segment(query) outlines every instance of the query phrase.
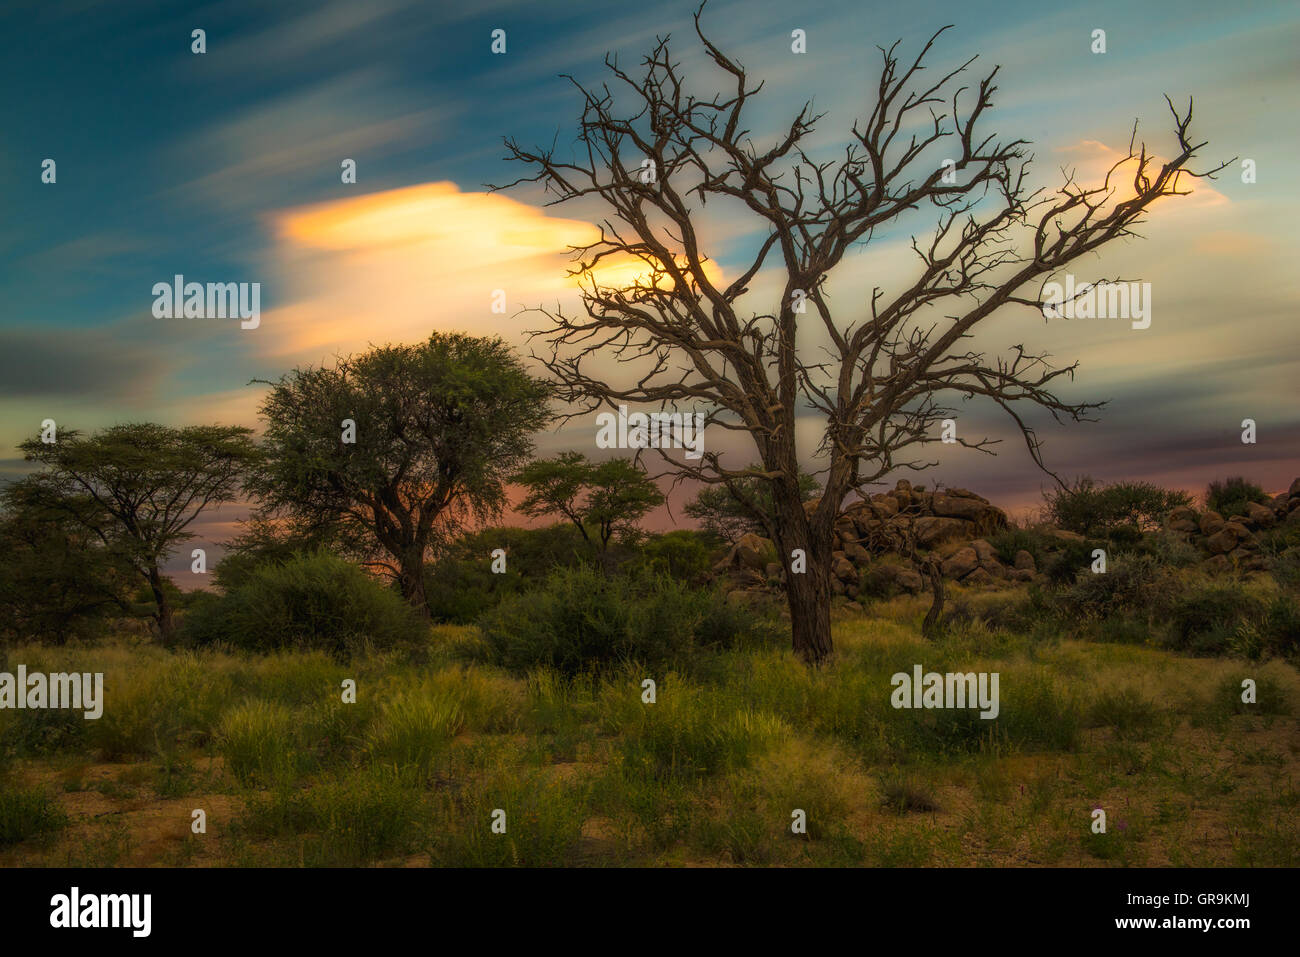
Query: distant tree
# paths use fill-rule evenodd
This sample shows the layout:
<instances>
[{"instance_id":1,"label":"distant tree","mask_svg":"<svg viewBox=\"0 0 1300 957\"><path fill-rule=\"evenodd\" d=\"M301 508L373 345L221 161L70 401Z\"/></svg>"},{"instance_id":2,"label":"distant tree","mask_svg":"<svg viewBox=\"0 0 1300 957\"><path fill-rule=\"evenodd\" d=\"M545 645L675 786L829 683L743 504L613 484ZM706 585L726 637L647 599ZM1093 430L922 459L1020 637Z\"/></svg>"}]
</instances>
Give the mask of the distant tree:
<instances>
[{"instance_id":1,"label":"distant tree","mask_svg":"<svg viewBox=\"0 0 1300 957\"><path fill-rule=\"evenodd\" d=\"M500 339L436 333L416 345L388 345L339 360L334 367L296 369L274 383L260 410L267 423L264 441L267 464L248 480L247 490L261 501L257 518L286 518L299 527L327 526L346 540L365 544L374 558L370 564L394 576L406 601L427 617L423 574L427 553L439 538L451 535L471 519L481 522L498 517L505 501L504 479L526 461L532 449L530 436L550 420L547 383L531 377L511 349Z\"/></svg>"},{"instance_id":2,"label":"distant tree","mask_svg":"<svg viewBox=\"0 0 1300 957\"><path fill-rule=\"evenodd\" d=\"M24 494L32 506L57 513L101 542L113 555L121 558L147 583L155 603L153 617L163 644L171 645L175 636L171 606L161 570L162 563L183 543L193 537L186 529L208 508L233 499L243 477L257 456L249 428L200 425L177 429L153 423L116 425L87 437L74 430L62 430L53 444L32 438L20 446L27 460L43 463L47 469L28 478Z\"/></svg>"},{"instance_id":3,"label":"distant tree","mask_svg":"<svg viewBox=\"0 0 1300 957\"><path fill-rule=\"evenodd\" d=\"M529 490L518 510L531 517L554 515L569 519L604 562L610 541L616 532L627 533L634 531L642 518L666 499L652 479L629 458L615 458L594 464L578 451L567 451L554 458L534 461L518 472L513 480Z\"/></svg>"},{"instance_id":4,"label":"distant tree","mask_svg":"<svg viewBox=\"0 0 1300 957\"><path fill-rule=\"evenodd\" d=\"M1047 516L1052 523L1064 529L1086 535L1101 535L1122 526L1134 526L1145 531L1157 527L1172 508L1191 505L1191 498L1186 492L1164 489L1147 482L1121 482L1105 485L1085 476L1077 480L1072 486L1048 491L1044 496Z\"/></svg>"},{"instance_id":5,"label":"distant tree","mask_svg":"<svg viewBox=\"0 0 1300 957\"><path fill-rule=\"evenodd\" d=\"M684 507L684 513L700 522L701 529L734 544L743 534L752 533L765 536L775 513L770 482L758 477L762 471L761 465L752 464L750 475L741 475L732 479L729 485L712 485L704 487L694 500ZM802 501L810 501L820 489L820 485L814 476L800 470L799 489Z\"/></svg>"},{"instance_id":6,"label":"distant tree","mask_svg":"<svg viewBox=\"0 0 1300 957\"><path fill-rule=\"evenodd\" d=\"M61 643L74 636L86 636L109 615L127 610L133 573L121 554L104 546L100 539L60 509L44 506L34 494L34 483L19 480L0 492L3 511L0 515L0 630L9 636L32 638Z\"/></svg>"},{"instance_id":7,"label":"distant tree","mask_svg":"<svg viewBox=\"0 0 1300 957\"><path fill-rule=\"evenodd\" d=\"M1263 488L1241 476L1237 476L1211 482L1207 487L1205 495L1205 504L1208 509L1218 512L1226 518L1245 513L1247 503L1263 503L1270 500Z\"/></svg>"}]
</instances>

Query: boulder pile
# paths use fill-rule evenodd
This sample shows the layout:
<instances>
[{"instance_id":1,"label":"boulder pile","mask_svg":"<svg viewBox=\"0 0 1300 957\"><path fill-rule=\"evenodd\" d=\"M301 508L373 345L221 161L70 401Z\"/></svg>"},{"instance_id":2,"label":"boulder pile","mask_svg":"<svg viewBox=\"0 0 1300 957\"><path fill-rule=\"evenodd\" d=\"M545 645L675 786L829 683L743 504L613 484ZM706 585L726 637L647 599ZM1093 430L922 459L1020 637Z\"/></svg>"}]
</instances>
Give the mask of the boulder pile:
<instances>
[{"instance_id":1,"label":"boulder pile","mask_svg":"<svg viewBox=\"0 0 1300 957\"><path fill-rule=\"evenodd\" d=\"M1006 514L981 496L962 488L930 491L901 479L893 489L850 504L836 521L832 559L832 591L853 600L861 594L900 591L918 593L926 586L921 563L936 560L945 579L972 585L1035 581L1041 573L1032 554L1022 549L1006 561L986 539L1009 526ZM1266 503L1250 503L1231 517L1189 507L1175 508L1165 517L1164 528L1202 549L1209 570L1264 570L1267 566L1257 534L1282 524L1300 524L1300 481L1297 477L1288 490ZM771 540L749 533L741 538L715 567L715 573L729 577L737 600L782 587L787 574ZM1050 552L1086 540L1079 534L1052 527L1037 527L1034 533L1054 539ZM818 505L815 500L804 506L810 511Z\"/></svg>"},{"instance_id":2,"label":"boulder pile","mask_svg":"<svg viewBox=\"0 0 1300 957\"><path fill-rule=\"evenodd\" d=\"M1224 570L1235 567L1260 571L1267 566L1256 535L1281 524L1300 524L1300 478L1296 478L1285 493L1279 494L1267 503L1249 503L1228 518L1213 510L1198 510L1191 507L1180 507L1169 512L1165 520L1165 529L1180 534L1207 553L1206 565L1210 568Z\"/></svg>"}]
</instances>

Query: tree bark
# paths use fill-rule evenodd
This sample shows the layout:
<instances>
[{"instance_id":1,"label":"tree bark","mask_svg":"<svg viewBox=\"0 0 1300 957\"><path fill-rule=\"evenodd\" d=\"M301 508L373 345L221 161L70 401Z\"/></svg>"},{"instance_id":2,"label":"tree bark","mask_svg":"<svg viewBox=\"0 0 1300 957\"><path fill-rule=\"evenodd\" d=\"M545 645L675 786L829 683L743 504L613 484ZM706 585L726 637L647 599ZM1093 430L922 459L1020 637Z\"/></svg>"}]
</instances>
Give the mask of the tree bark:
<instances>
[{"instance_id":1,"label":"tree bark","mask_svg":"<svg viewBox=\"0 0 1300 957\"><path fill-rule=\"evenodd\" d=\"M165 647L172 647L175 642L175 630L172 610L164 588L162 576L157 566L151 566L149 570L149 583L156 605L156 609L154 617L159 629L161 643Z\"/></svg>"},{"instance_id":2,"label":"tree bark","mask_svg":"<svg viewBox=\"0 0 1300 957\"><path fill-rule=\"evenodd\" d=\"M942 625L942 616L945 599L944 584L940 562L937 558L931 557L924 564L930 582L933 595L933 602L922 624L922 635L928 639L933 639L937 636Z\"/></svg>"},{"instance_id":3,"label":"tree bark","mask_svg":"<svg viewBox=\"0 0 1300 957\"><path fill-rule=\"evenodd\" d=\"M402 596L421 617L428 619L431 615L427 600L424 581L425 548L421 543L405 548L399 558L399 586Z\"/></svg>"},{"instance_id":4,"label":"tree bark","mask_svg":"<svg viewBox=\"0 0 1300 957\"><path fill-rule=\"evenodd\" d=\"M808 664L819 665L826 661L833 651L830 621L831 575L831 551L829 535L820 536L804 509L796 488L786 490L775 505L777 545L781 551L780 560L786 569L787 601L791 616L793 649ZM802 573L794 573L792 554L797 549L802 549L807 567Z\"/></svg>"}]
</instances>

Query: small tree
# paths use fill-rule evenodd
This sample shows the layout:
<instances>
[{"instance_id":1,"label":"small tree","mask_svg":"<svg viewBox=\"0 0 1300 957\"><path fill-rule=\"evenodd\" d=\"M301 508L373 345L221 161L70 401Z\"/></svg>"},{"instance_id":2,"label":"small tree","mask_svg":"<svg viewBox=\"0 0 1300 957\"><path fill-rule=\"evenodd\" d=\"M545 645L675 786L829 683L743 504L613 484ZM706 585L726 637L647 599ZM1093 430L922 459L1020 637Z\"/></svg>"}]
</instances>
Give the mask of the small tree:
<instances>
[{"instance_id":1,"label":"small tree","mask_svg":"<svg viewBox=\"0 0 1300 957\"><path fill-rule=\"evenodd\" d=\"M74 635L88 634L92 626L111 613L126 611L133 572L120 553L104 546L100 539L62 510L41 503L38 483L17 481L0 492L5 511L0 516L0 630L13 635L62 643Z\"/></svg>"},{"instance_id":2,"label":"small tree","mask_svg":"<svg viewBox=\"0 0 1300 957\"><path fill-rule=\"evenodd\" d=\"M153 423L116 425L85 438L76 430L62 430L53 444L32 438L20 446L27 460L43 463L47 469L30 477L25 495L32 504L55 512L96 538L113 554L119 556L147 583L155 603L154 619L164 644L172 644L175 635L171 606L160 567L179 545L194 537L186 530L203 511L231 499L257 454L247 427L198 426L176 429Z\"/></svg>"},{"instance_id":3,"label":"small tree","mask_svg":"<svg viewBox=\"0 0 1300 957\"><path fill-rule=\"evenodd\" d=\"M1147 530L1159 527L1164 516L1173 508L1191 505L1191 497L1183 491L1164 489L1147 482L1121 482L1104 485L1087 476L1078 479L1071 487L1050 490L1044 494L1048 519L1063 529L1086 535L1103 535L1123 524Z\"/></svg>"},{"instance_id":4,"label":"small tree","mask_svg":"<svg viewBox=\"0 0 1300 957\"><path fill-rule=\"evenodd\" d=\"M567 451L554 458L532 462L514 477L514 481L528 489L528 494L518 509L531 517L557 515L568 519L598 553L603 567L606 563L609 543L616 532L630 533L647 513L664 502L664 495L644 471L629 458L615 458L594 464L579 452Z\"/></svg>"},{"instance_id":5,"label":"small tree","mask_svg":"<svg viewBox=\"0 0 1300 957\"><path fill-rule=\"evenodd\" d=\"M247 489L261 500L260 518L283 517L303 527L328 526L345 540L362 543L374 557L368 564L396 577L403 596L421 615L429 616L424 590L424 563L435 538L459 530L467 520L486 521L499 515L505 501L504 478L526 461L532 449L530 436L549 421L547 384L530 376L503 340L437 333L418 345L389 345L339 360L334 367L296 369L274 384L260 411L267 421L265 437L266 467L250 478Z\"/></svg>"},{"instance_id":6,"label":"small tree","mask_svg":"<svg viewBox=\"0 0 1300 957\"><path fill-rule=\"evenodd\" d=\"M1217 512L1226 518L1245 513L1247 503L1263 503L1269 500L1263 488L1241 476L1211 482L1207 487L1205 495L1206 508Z\"/></svg>"},{"instance_id":7,"label":"small tree","mask_svg":"<svg viewBox=\"0 0 1300 957\"><path fill-rule=\"evenodd\" d=\"M684 510L688 516L699 521L703 531L715 535L732 545L745 533L767 536L774 512L770 483L758 477L762 471L761 466L753 463L750 474L737 476L727 485L712 485L702 488L695 500L686 504ZM799 490L803 501L811 500L820 489L820 485L813 475L800 471Z\"/></svg>"}]
</instances>

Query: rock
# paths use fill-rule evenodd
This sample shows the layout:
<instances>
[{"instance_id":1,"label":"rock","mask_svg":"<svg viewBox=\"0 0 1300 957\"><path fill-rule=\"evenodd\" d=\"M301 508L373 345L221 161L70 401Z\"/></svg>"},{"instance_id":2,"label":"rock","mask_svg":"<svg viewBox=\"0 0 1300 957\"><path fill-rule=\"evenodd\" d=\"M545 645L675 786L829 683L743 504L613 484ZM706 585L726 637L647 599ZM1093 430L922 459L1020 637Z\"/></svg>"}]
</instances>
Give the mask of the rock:
<instances>
[{"instance_id":1,"label":"rock","mask_svg":"<svg viewBox=\"0 0 1300 957\"><path fill-rule=\"evenodd\" d=\"M984 517L990 508L987 504L975 499L940 494L936 494L933 499L932 509L937 516L959 518L971 521L976 521Z\"/></svg>"},{"instance_id":2,"label":"rock","mask_svg":"<svg viewBox=\"0 0 1300 957\"><path fill-rule=\"evenodd\" d=\"M768 580L776 581L780 579L782 570L780 563L772 562L765 565L765 575Z\"/></svg>"},{"instance_id":3,"label":"rock","mask_svg":"<svg viewBox=\"0 0 1300 957\"><path fill-rule=\"evenodd\" d=\"M844 583L837 578L833 577L830 582L832 594L837 595L843 595L845 592L845 588Z\"/></svg>"},{"instance_id":4,"label":"rock","mask_svg":"<svg viewBox=\"0 0 1300 957\"><path fill-rule=\"evenodd\" d=\"M848 601L845 606L847 610L860 613L864 611L863 606L856 601Z\"/></svg>"},{"instance_id":5,"label":"rock","mask_svg":"<svg viewBox=\"0 0 1300 957\"><path fill-rule=\"evenodd\" d=\"M1217 554L1202 563L1201 567L1209 572L1217 574L1229 571L1231 570L1231 562L1224 554Z\"/></svg>"},{"instance_id":6,"label":"rock","mask_svg":"<svg viewBox=\"0 0 1300 957\"><path fill-rule=\"evenodd\" d=\"M977 539L971 542L971 546L975 551L979 559L980 565L1000 564L996 552L990 543L982 539Z\"/></svg>"},{"instance_id":7,"label":"rock","mask_svg":"<svg viewBox=\"0 0 1300 957\"><path fill-rule=\"evenodd\" d=\"M870 555L866 549L860 544L853 542L845 546L844 552L847 559L854 564L858 566L866 566L870 561Z\"/></svg>"},{"instance_id":8,"label":"rock","mask_svg":"<svg viewBox=\"0 0 1300 957\"><path fill-rule=\"evenodd\" d=\"M1225 523L1223 517L1218 513L1212 510L1208 510L1201 515L1198 521L1198 525L1200 532L1204 535L1210 536L1220 531Z\"/></svg>"},{"instance_id":9,"label":"rock","mask_svg":"<svg viewBox=\"0 0 1300 957\"><path fill-rule=\"evenodd\" d=\"M1015 568L1010 571L1009 575L1012 580L1022 582L1032 582L1035 576L1034 569Z\"/></svg>"},{"instance_id":10,"label":"rock","mask_svg":"<svg viewBox=\"0 0 1300 957\"><path fill-rule=\"evenodd\" d=\"M944 576L952 578L960 579L973 572L979 566L979 558L974 548L968 546L962 548L942 563L941 569Z\"/></svg>"},{"instance_id":11,"label":"rock","mask_svg":"<svg viewBox=\"0 0 1300 957\"><path fill-rule=\"evenodd\" d=\"M923 580L920 574L912 568L891 563L877 563L872 566L871 575L875 581L900 588L913 594L921 592L923 585Z\"/></svg>"},{"instance_id":12,"label":"rock","mask_svg":"<svg viewBox=\"0 0 1300 957\"><path fill-rule=\"evenodd\" d=\"M1085 541L1084 536L1070 531L1049 526L1041 529L1042 532L1050 537L1066 543L1081 543Z\"/></svg>"},{"instance_id":13,"label":"rock","mask_svg":"<svg viewBox=\"0 0 1300 957\"><path fill-rule=\"evenodd\" d=\"M842 582L849 583L849 582L856 583L858 579L858 574L852 563L843 557L834 560L832 567L832 572L835 578Z\"/></svg>"},{"instance_id":14,"label":"rock","mask_svg":"<svg viewBox=\"0 0 1300 957\"><path fill-rule=\"evenodd\" d=\"M1291 484L1288 490L1288 496L1291 498L1300 498L1300 477L1297 477Z\"/></svg>"},{"instance_id":15,"label":"rock","mask_svg":"<svg viewBox=\"0 0 1300 957\"><path fill-rule=\"evenodd\" d=\"M982 567L978 567L973 571L962 579L962 584L983 585L991 584L994 580L994 576L991 575L989 571Z\"/></svg>"},{"instance_id":16,"label":"rock","mask_svg":"<svg viewBox=\"0 0 1300 957\"><path fill-rule=\"evenodd\" d=\"M1030 578L1037 571L1035 559L1031 553L1021 548L1016 554L1014 561L1014 567L1016 571L1026 571L1030 573ZM1028 580L1021 578L1020 580Z\"/></svg>"},{"instance_id":17,"label":"rock","mask_svg":"<svg viewBox=\"0 0 1300 957\"><path fill-rule=\"evenodd\" d=\"M974 525L959 518L925 516L917 519L914 526L917 542L920 546L928 548L948 542L968 539L974 534Z\"/></svg>"},{"instance_id":18,"label":"rock","mask_svg":"<svg viewBox=\"0 0 1300 957\"><path fill-rule=\"evenodd\" d=\"M1197 519L1198 517L1195 509L1188 507L1178 507L1171 510L1166 517L1165 526L1172 531L1186 533L1193 533L1199 530Z\"/></svg>"},{"instance_id":19,"label":"rock","mask_svg":"<svg viewBox=\"0 0 1300 957\"><path fill-rule=\"evenodd\" d=\"M1219 530L1205 540L1205 545L1212 555L1223 555L1236 548L1240 539L1238 533L1239 529L1243 534L1241 538L1250 533L1237 523L1227 523Z\"/></svg>"},{"instance_id":20,"label":"rock","mask_svg":"<svg viewBox=\"0 0 1300 957\"><path fill-rule=\"evenodd\" d=\"M766 565L766 553L771 544L769 540L752 533L747 533L738 540L731 550L715 567L715 571L726 571L733 568L743 568L762 573Z\"/></svg>"},{"instance_id":21,"label":"rock","mask_svg":"<svg viewBox=\"0 0 1300 957\"><path fill-rule=\"evenodd\" d=\"M1277 517L1273 509L1262 504L1251 502L1246 505L1247 518L1261 528L1269 528L1276 524Z\"/></svg>"}]
</instances>

